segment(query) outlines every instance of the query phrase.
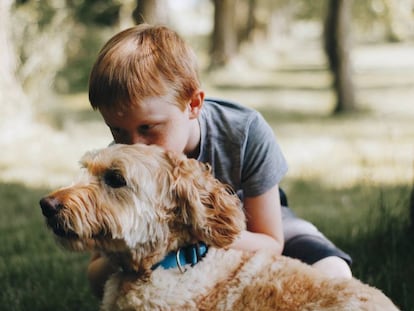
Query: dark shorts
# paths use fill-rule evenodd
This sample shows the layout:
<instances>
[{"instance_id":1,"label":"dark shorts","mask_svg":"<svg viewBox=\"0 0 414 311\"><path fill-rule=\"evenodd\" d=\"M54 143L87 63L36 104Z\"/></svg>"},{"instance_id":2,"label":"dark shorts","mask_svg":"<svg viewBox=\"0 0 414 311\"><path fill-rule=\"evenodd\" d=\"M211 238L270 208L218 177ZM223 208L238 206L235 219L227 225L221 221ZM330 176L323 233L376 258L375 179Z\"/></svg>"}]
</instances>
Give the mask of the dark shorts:
<instances>
[{"instance_id":1,"label":"dark shorts","mask_svg":"<svg viewBox=\"0 0 414 311\"><path fill-rule=\"evenodd\" d=\"M296 258L308 264L312 264L324 258L331 256L336 256L341 258L346 261L349 265L353 264L350 256L338 248L316 228L313 224L298 217L292 211L287 205L287 199L282 190L281 192L282 215L285 243L283 255L294 258Z\"/></svg>"}]
</instances>

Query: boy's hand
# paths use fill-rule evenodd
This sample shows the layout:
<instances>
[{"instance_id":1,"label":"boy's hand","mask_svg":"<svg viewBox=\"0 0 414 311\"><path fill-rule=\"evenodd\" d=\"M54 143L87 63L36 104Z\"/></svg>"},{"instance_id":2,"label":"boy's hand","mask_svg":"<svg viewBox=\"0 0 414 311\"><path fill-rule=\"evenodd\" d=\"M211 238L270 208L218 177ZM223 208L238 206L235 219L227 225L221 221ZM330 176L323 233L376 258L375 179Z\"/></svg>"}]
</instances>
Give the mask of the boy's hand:
<instances>
[{"instance_id":1,"label":"boy's hand","mask_svg":"<svg viewBox=\"0 0 414 311\"><path fill-rule=\"evenodd\" d=\"M90 285L92 291L94 295L100 299L102 299L104 290L104 286L109 277L119 269L119 268L112 263L108 258L101 255L101 254L97 252L93 253L87 269L87 275Z\"/></svg>"}]
</instances>

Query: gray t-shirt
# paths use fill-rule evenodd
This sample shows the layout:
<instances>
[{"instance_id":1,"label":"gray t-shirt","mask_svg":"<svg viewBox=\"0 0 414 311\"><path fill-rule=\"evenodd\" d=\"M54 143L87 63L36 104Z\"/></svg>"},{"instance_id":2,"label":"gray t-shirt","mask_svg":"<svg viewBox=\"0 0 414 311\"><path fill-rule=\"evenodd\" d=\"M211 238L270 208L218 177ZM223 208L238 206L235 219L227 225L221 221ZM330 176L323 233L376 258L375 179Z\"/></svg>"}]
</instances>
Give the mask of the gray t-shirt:
<instances>
[{"instance_id":1,"label":"gray t-shirt","mask_svg":"<svg viewBox=\"0 0 414 311\"><path fill-rule=\"evenodd\" d=\"M206 99L198 120L201 128L201 140L198 161L211 164L214 176L222 182L231 186L237 193L240 198L257 196L263 194L280 181L287 171L287 164L271 128L258 111L234 103L215 99Z\"/></svg>"}]
</instances>

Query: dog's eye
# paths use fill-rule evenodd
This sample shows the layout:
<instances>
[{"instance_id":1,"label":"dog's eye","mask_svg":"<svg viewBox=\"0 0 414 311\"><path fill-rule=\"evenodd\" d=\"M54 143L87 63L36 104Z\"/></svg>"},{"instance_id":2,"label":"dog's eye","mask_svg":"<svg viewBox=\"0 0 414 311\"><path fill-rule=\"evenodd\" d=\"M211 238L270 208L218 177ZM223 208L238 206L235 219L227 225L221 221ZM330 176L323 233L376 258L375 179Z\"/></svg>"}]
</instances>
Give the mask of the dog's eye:
<instances>
[{"instance_id":1,"label":"dog's eye","mask_svg":"<svg viewBox=\"0 0 414 311\"><path fill-rule=\"evenodd\" d=\"M125 179L120 172L113 170L108 170L104 175L104 180L107 185L113 188L120 188L126 186L127 184Z\"/></svg>"}]
</instances>

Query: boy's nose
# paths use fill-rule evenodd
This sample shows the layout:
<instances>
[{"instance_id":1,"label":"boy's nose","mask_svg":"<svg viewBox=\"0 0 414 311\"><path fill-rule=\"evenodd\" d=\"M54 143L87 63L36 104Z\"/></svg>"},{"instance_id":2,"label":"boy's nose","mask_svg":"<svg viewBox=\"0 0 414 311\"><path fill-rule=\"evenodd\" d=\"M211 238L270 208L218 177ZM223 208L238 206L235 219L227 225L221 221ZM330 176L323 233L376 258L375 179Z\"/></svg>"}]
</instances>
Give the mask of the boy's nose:
<instances>
[{"instance_id":1,"label":"boy's nose","mask_svg":"<svg viewBox=\"0 0 414 311\"><path fill-rule=\"evenodd\" d=\"M131 145L134 144L146 144L146 142L144 138L138 134L136 133L132 133L131 135L130 133L127 144Z\"/></svg>"},{"instance_id":2,"label":"boy's nose","mask_svg":"<svg viewBox=\"0 0 414 311\"><path fill-rule=\"evenodd\" d=\"M145 139L142 138L139 134L135 133L129 133L124 135L114 136L114 138L116 143L129 145L138 144L145 144Z\"/></svg>"}]
</instances>

